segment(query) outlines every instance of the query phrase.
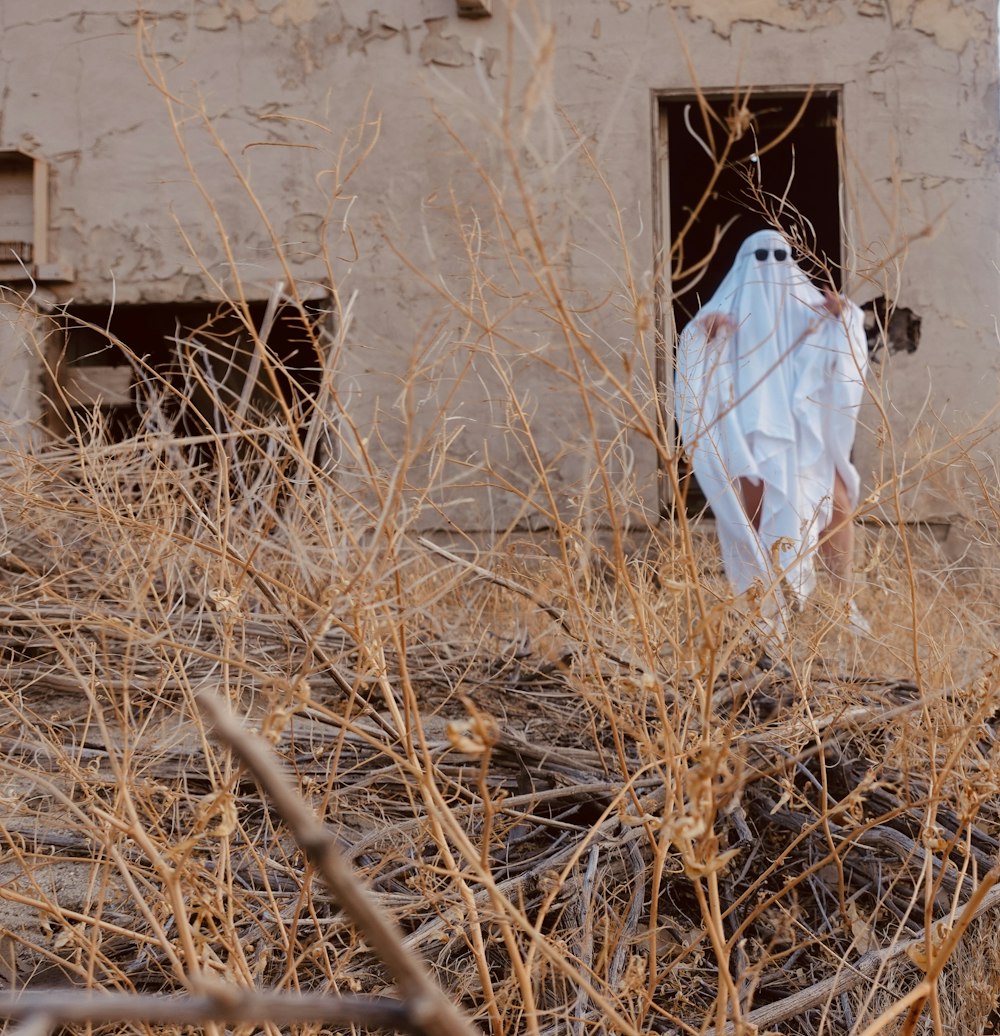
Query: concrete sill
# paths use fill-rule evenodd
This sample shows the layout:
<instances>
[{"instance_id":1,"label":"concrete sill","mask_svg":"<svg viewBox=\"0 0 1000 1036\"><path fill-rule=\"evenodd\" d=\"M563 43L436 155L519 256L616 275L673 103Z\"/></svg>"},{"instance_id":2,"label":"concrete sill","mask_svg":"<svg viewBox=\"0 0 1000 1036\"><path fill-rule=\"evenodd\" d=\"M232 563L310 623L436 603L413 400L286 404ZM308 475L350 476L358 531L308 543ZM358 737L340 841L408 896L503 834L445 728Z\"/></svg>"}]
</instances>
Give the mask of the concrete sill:
<instances>
[{"instance_id":1,"label":"concrete sill","mask_svg":"<svg viewBox=\"0 0 1000 1036\"><path fill-rule=\"evenodd\" d=\"M71 264L62 262L47 262L39 264L32 264L0 263L0 284L13 284L34 282L38 284L58 284L71 283L75 278L75 269Z\"/></svg>"}]
</instances>

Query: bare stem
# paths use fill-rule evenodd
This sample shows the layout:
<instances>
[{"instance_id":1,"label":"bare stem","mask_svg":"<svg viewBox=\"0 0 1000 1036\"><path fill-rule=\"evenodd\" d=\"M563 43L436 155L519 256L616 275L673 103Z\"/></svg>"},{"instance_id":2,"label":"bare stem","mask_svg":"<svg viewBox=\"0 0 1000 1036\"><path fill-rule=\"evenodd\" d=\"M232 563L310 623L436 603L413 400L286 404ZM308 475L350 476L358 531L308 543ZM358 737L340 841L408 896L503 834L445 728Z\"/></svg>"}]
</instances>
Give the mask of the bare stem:
<instances>
[{"instance_id":1,"label":"bare stem","mask_svg":"<svg viewBox=\"0 0 1000 1036\"><path fill-rule=\"evenodd\" d=\"M440 1036L475 1036L477 1030L431 980L418 959L403 946L401 932L382 910L349 865L334 834L317 819L281 768L266 742L249 731L235 716L218 694L203 689L198 696L199 702L211 719L217 736L231 748L254 778L289 828L296 842L316 869L345 912L356 925L397 981L411 1028L435 1033Z\"/></svg>"}]
</instances>

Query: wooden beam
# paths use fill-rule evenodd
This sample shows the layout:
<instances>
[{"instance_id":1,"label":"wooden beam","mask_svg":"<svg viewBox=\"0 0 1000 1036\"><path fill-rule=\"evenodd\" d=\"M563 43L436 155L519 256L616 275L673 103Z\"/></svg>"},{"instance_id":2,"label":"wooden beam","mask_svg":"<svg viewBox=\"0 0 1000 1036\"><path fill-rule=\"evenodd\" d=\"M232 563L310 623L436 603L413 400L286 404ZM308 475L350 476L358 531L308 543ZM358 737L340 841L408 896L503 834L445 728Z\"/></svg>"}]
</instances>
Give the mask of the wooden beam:
<instances>
[{"instance_id":1,"label":"wooden beam","mask_svg":"<svg viewBox=\"0 0 1000 1036\"><path fill-rule=\"evenodd\" d=\"M33 263L37 266L48 262L49 208L49 186L48 165L45 160L37 157L33 159Z\"/></svg>"}]
</instances>

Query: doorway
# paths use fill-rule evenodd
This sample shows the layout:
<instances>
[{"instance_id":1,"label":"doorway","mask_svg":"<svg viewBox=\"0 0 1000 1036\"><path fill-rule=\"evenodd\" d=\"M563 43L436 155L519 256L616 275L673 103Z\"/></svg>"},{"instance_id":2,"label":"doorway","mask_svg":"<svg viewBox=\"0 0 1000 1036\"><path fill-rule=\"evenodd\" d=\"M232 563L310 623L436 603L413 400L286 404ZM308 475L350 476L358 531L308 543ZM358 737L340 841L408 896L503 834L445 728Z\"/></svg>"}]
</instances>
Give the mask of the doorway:
<instances>
[{"instance_id":1,"label":"doorway","mask_svg":"<svg viewBox=\"0 0 1000 1036\"><path fill-rule=\"evenodd\" d=\"M840 101L838 91L828 88L792 91L735 91L693 95L657 95L655 100L657 232L656 253L659 258L657 283L661 344L659 375L663 401L662 430L668 444L679 443L672 408L675 337L720 284L740 243L752 232L767 227L780 228L796 246L796 261L819 282L841 286L842 230L840 150L838 144ZM681 499L676 501L672 480L661 476L660 507L663 515L682 505L690 513L703 513L705 501L689 471L682 469L679 487Z\"/></svg>"}]
</instances>

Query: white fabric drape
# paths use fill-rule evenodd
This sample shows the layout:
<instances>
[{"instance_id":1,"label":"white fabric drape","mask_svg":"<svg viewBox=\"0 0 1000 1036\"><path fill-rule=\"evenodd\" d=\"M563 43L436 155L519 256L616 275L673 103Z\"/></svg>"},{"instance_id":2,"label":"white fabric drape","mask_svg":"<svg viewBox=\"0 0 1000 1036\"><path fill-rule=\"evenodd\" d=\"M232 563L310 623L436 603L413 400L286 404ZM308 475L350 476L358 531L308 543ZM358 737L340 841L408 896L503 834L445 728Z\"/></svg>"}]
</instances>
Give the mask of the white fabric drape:
<instances>
[{"instance_id":1,"label":"white fabric drape","mask_svg":"<svg viewBox=\"0 0 1000 1036\"><path fill-rule=\"evenodd\" d=\"M684 329L678 343L675 386L675 410L682 438L700 485L714 513L727 577L738 594L758 580L782 601L775 577L782 574L795 595L806 597L815 585L814 547L830 519L834 473L839 473L855 506L861 482L850 458L867 365L867 352L861 309L847 301L840 316L832 316L824 306L824 297L792 259L789 243L776 231L764 230L747 237L719 288ZM758 531L749 523L735 481L742 477L765 484ZM729 318L709 341L706 317Z\"/></svg>"}]
</instances>

